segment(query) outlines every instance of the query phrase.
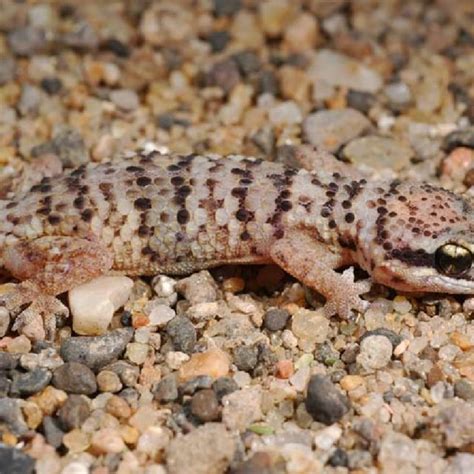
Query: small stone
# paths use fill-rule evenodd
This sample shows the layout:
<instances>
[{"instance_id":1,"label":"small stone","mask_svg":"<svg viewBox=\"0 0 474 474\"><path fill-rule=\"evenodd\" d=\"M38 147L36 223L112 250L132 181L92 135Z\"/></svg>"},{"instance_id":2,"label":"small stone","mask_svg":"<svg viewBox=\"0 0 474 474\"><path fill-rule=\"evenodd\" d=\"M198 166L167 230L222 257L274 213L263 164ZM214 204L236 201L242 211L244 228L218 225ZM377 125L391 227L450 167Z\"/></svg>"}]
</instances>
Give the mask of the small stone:
<instances>
[{"instance_id":1,"label":"small stone","mask_svg":"<svg viewBox=\"0 0 474 474\"><path fill-rule=\"evenodd\" d=\"M276 367L276 375L278 378L285 379L289 379L294 373L294 369L293 362L290 360L281 360L277 362Z\"/></svg>"},{"instance_id":2,"label":"small stone","mask_svg":"<svg viewBox=\"0 0 474 474\"><path fill-rule=\"evenodd\" d=\"M176 351L170 351L166 353L165 360L168 367L172 370L176 370L180 369L183 365L185 363L189 361L190 357L186 354L182 352Z\"/></svg>"},{"instance_id":3,"label":"small stone","mask_svg":"<svg viewBox=\"0 0 474 474\"><path fill-rule=\"evenodd\" d=\"M254 346L239 346L234 349L233 356L233 361L239 370L250 372L257 366L258 360L258 350L257 346L253 345Z\"/></svg>"},{"instance_id":4,"label":"small stone","mask_svg":"<svg viewBox=\"0 0 474 474\"><path fill-rule=\"evenodd\" d=\"M387 338L391 343L394 349L403 341L402 337L393 331L389 329L381 327L370 331L365 332L360 338L360 342L366 338L372 336L383 336Z\"/></svg>"},{"instance_id":5,"label":"small stone","mask_svg":"<svg viewBox=\"0 0 474 474\"><path fill-rule=\"evenodd\" d=\"M0 371L4 371L14 369L18 366L19 359L18 356L13 355L6 352L0 352Z\"/></svg>"},{"instance_id":6,"label":"small stone","mask_svg":"<svg viewBox=\"0 0 474 474\"><path fill-rule=\"evenodd\" d=\"M64 128L62 131L55 135L51 143L53 150L59 157L65 167L76 167L89 161L88 152L83 139L79 132L70 128Z\"/></svg>"},{"instance_id":7,"label":"small stone","mask_svg":"<svg viewBox=\"0 0 474 474\"><path fill-rule=\"evenodd\" d=\"M97 384L100 392L108 392L115 393L121 390L123 386L118 375L112 371L106 370L102 370L104 371L99 372L97 376Z\"/></svg>"},{"instance_id":8,"label":"small stone","mask_svg":"<svg viewBox=\"0 0 474 474\"><path fill-rule=\"evenodd\" d=\"M439 411L432 423L434 429L438 429L444 436L444 445L449 448L459 448L474 443L474 431L472 428L474 425L474 410L471 403L457 399L443 400L439 405Z\"/></svg>"},{"instance_id":9,"label":"small stone","mask_svg":"<svg viewBox=\"0 0 474 474\"><path fill-rule=\"evenodd\" d=\"M102 43L102 48L113 53L120 58L128 58L130 55L130 50L129 46L124 43L116 38L109 38Z\"/></svg>"},{"instance_id":10,"label":"small stone","mask_svg":"<svg viewBox=\"0 0 474 474\"><path fill-rule=\"evenodd\" d=\"M49 415L51 416L64 404L67 399L67 394L65 391L54 388L52 385L48 385L44 390L30 397L28 401L34 402L41 410L45 415Z\"/></svg>"},{"instance_id":11,"label":"small stone","mask_svg":"<svg viewBox=\"0 0 474 474\"><path fill-rule=\"evenodd\" d=\"M171 374L164 377L157 385L154 391L154 399L162 403L167 403L172 402L178 399L178 389L177 380L175 374Z\"/></svg>"},{"instance_id":12,"label":"small stone","mask_svg":"<svg viewBox=\"0 0 474 474\"><path fill-rule=\"evenodd\" d=\"M46 77L41 80L40 84L42 89L47 93L51 95L55 95L62 90L62 83L60 79L55 77Z\"/></svg>"},{"instance_id":13,"label":"small stone","mask_svg":"<svg viewBox=\"0 0 474 474\"><path fill-rule=\"evenodd\" d=\"M133 111L137 109L140 105L139 98L135 91L128 89L121 89L117 90L113 90L110 94L110 99L116 106L125 111Z\"/></svg>"},{"instance_id":14,"label":"small stone","mask_svg":"<svg viewBox=\"0 0 474 474\"><path fill-rule=\"evenodd\" d=\"M316 81L315 87L318 87L318 82L322 82L332 86L345 87L349 89L372 93L378 92L383 84L383 80L378 72L347 56L328 49L321 49L316 54L307 73Z\"/></svg>"},{"instance_id":15,"label":"small stone","mask_svg":"<svg viewBox=\"0 0 474 474\"><path fill-rule=\"evenodd\" d=\"M289 312L286 309L272 308L265 313L264 320L264 327L268 330L273 332L276 331L283 330L287 323L290 316Z\"/></svg>"},{"instance_id":16,"label":"small stone","mask_svg":"<svg viewBox=\"0 0 474 474\"><path fill-rule=\"evenodd\" d=\"M38 53L45 49L47 43L45 33L43 30L30 26L23 27L17 28L11 30L8 35L8 43L13 53L20 56L30 56Z\"/></svg>"},{"instance_id":17,"label":"small stone","mask_svg":"<svg viewBox=\"0 0 474 474\"><path fill-rule=\"evenodd\" d=\"M47 442L56 449L60 447L64 436L64 432L60 428L54 418L50 416L43 417L43 429Z\"/></svg>"},{"instance_id":18,"label":"small stone","mask_svg":"<svg viewBox=\"0 0 474 474\"><path fill-rule=\"evenodd\" d=\"M197 341L197 334L194 326L186 316L176 316L167 324L166 329L168 334L172 340L174 349L187 354L191 354Z\"/></svg>"},{"instance_id":19,"label":"small stone","mask_svg":"<svg viewBox=\"0 0 474 474\"><path fill-rule=\"evenodd\" d=\"M67 431L77 428L80 428L84 422L89 417L90 411L90 407L84 396L71 394L67 399L63 406L58 410L58 418L62 428Z\"/></svg>"},{"instance_id":20,"label":"small stone","mask_svg":"<svg viewBox=\"0 0 474 474\"><path fill-rule=\"evenodd\" d=\"M262 419L263 415L261 407L262 403L262 389L258 386L252 386L234 392L222 398L222 403L223 407L222 414L222 422L231 430L244 431L251 424Z\"/></svg>"},{"instance_id":21,"label":"small stone","mask_svg":"<svg viewBox=\"0 0 474 474\"><path fill-rule=\"evenodd\" d=\"M10 316L8 310L5 309L7 308L0 308L0 337L1 337L5 336L8 330L10 323Z\"/></svg>"},{"instance_id":22,"label":"small stone","mask_svg":"<svg viewBox=\"0 0 474 474\"><path fill-rule=\"evenodd\" d=\"M268 452L261 451L255 453L247 460L239 464L231 470L231 474L270 474L284 472L283 465L284 461L280 458Z\"/></svg>"},{"instance_id":23,"label":"small stone","mask_svg":"<svg viewBox=\"0 0 474 474\"><path fill-rule=\"evenodd\" d=\"M228 432L223 424L219 423L208 423L183 436L174 438L169 445L167 452L167 466L169 474L218 474L226 472L233 457L236 449L236 442L233 436Z\"/></svg>"},{"instance_id":24,"label":"small stone","mask_svg":"<svg viewBox=\"0 0 474 474\"><path fill-rule=\"evenodd\" d=\"M14 58L9 56L5 56L0 58L0 86L2 86L9 82L14 80L16 72L16 64Z\"/></svg>"},{"instance_id":25,"label":"small stone","mask_svg":"<svg viewBox=\"0 0 474 474\"><path fill-rule=\"evenodd\" d=\"M94 50L97 48L99 40L97 35L93 28L90 24L85 21L81 21L83 22L78 23L75 28L63 35L61 39L64 45L81 51L86 50L84 51Z\"/></svg>"},{"instance_id":26,"label":"small stone","mask_svg":"<svg viewBox=\"0 0 474 474\"><path fill-rule=\"evenodd\" d=\"M229 394L234 392L240 388L233 379L229 377L221 377L213 382L212 389L214 390L219 401L225 396Z\"/></svg>"},{"instance_id":27,"label":"small stone","mask_svg":"<svg viewBox=\"0 0 474 474\"><path fill-rule=\"evenodd\" d=\"M278 79L273 71L269 70L263 70L258 74L257 79L257 92L260 94L270 94L276 97L280 92Z\"/></svg>"},{"instance_id":28,"label":"small stone","mask_svg":"<svg viewBox=\"0 0 474 474\"><path fill-rule=\"evenodd\" d=\"M133 363L139 365L143 365L150 352L150 345L136 342L128 343L126 350L125 357Z\"/></svg>"},{"instance_id":29,"label":"small stone","mask_svg":"<svg viewBox=\"0 0 474 474\"><path fill-rule=\"evenodd\" d=\"M456 396L466 401L474 401L474 387L473 383L469 381L464 379L460 379L455 382L454 387L454 392Z\"/></svg>"},{"instance_id":30,"label":"small stone","mask_svg":"<svg viewBox=\"0 0 474 474\"><path fill-rule=\"evenodd\" d=\"M311 50L315 47L319 39L319 27L316 19L314 15L307 13L301 13L298 17L293 20L287 27L284 34L284 44L288 50L293 53L300 53Z\"/></svg>"},{"instance_id":31,"label":"small stone","mask_svg":"<svg viewBox=\"0 0 474 474\"><path fill-rule=\"evenodd\" d=\"M154 305L148 315L149 321L149 326L155 326L162 327L164 326L176 317L176 313L173 309L168 306L164 304L158 304Z\"/></svg>"},{"instance_id":32,"label":"small stone","mask_svg":"<svg viewBox=\"0 0 474 474\"><path fill-rule=\"evenodd\" d=\"M169 444L171 436L169 432L166 428L159 426L151 426L142 434L138 440L137 445L137 451L145 453L152 459L156 457L160 451L164 450Z\"/></svg>"},{"instance_id":33,"label":"small stone","mask_svg":"<svg viewBox=\"0 0 474 474\"><path fill-rule=\"evenodd\" d=\"M324 315L324 311L322 310L313 311L304 309L300 309L293 315L291 328L295 336L299 339L298 343L302 349L307 349L314 348L315 344L322 343L327 340L329 328L329 319Z\"/></svg>"},{"instance_id":34,"label":"small stone","mask_svg":"<svg viewBox=\"0 0 474 474\"><path fill-rule=\"evenodd\" d=\"M347 108L338 110L324 110L308 115L304 121L303 126L303 130L307 141L318 148L333 152L337 151L341 146L358 136L370 127L370 121L362 114L356 110Z\"/></svg>"},{"instance_id":35,"label":"small stone","mask_svg":"<svg viewBox=\"0 0 474 474\"><path fill-rule=\"evenodd\" d=\"M36 393L40 391L48 385L52 377L52 375L50 371L44 368L38 367L28 372L24 373L15 372L12 378L12 383L10 389L10 396L28 396Z\"/></svg>"},{"instance_id":36,"label":"small stone","mask_svg":"<svg viewBox=\"0 0 474 474\"><path fill-rule=\"evenodd\" d=\"M328 425L334 423L344 416L349 411L349 401L335 386L327 377L320 375L313 375L309 381L305 403L307 411L311 414L314 419Z\"/></svg>"},{"instance_id":37,"label":"small stone","mask_svg":"<svg viewBox=\"0 0 474 474\"><path fill-rule=\"evenodd\" d=\"M189 277L182 279L176 283L175 288L191 305L194 305L202 303L209 303L217 301L218 292L218 288L214 280L208 271L200 271L202 272L195 273Z\"/></svg>"},{"instance_id":38,"label":"small stone","mask_svg":"<svg viewBox=\"0 0 474 474\"><path fill-rule=\"evenodd\" d=\"M202 375L204 376L199 376L192 379L180 386L180 393L183 395L192 395L199 390L211 388L213 382L213 378L206 375Z\"/></svg>"},{"instance_id":39,"label":"small stone","mask_svg":"<svg viewBox=\"0 0 474 474\"><path fill-rule=\"evenodd\" d=\"M363 339L360 345L360 352L356 360L366 371L371 371L383 368L390 362L392 356L393 348L392 344L387 337L380 335L373 335Z\"/></svg>"},{"instance_id":40,"label":"small stone","mask_svg":"<svg viewBox=\"0 0 474 474\"><path fill-rule=\"evenodd\" d=\"M449 153L456 148L461 147L465 147L469 148L474 149L474 127L470 127L460 130L456 130L450 133L444 138L443 143L443 150Z\"/></svg>"},{"instance_id":41,"label":"small stone","mask_svg":"<svg viewBox=\"0 0 474 474\"><path fill-rule=\"evenodd\" d=\"M64 435L63 440L64 446L68 449L70 453L75 454L81 453L89 448L90 444L90 438L88 434L79 429L75 429L70 432ZM72 474L77 474L75 470ZM78 473L83 474L83 470ZM84 474L88 472L87 469Z\"/></svg>"},{"instance_id":42,"label":"small stone","mask_svg":"<svg viewBox=\"0 0 474 474\"><path fill-rule=\"evenodd\" d=\"M186 381L191 379L200 375L208 375L215 378L226 376L229 372L230 366L229 356L223 351L219 349L212 349L202 353L193 354L190 359L190 360L184 363L179 370L179 376L182 381Z\"/></svg>"},{"instance_id":43,"label":"small stone","mask_svg":"<svg viewBox=\"0 0 474 474\"><path fill-rule=\"evenodd\" d=\"M63 365L54 371L52 383L57 388L69 393L82 394L90 395L97 391L97 384L94 374L90 368L83 364L76 362L68 362Z\"/></svg>"},{"instance_id":44,"label":"small stone","mask_svg":"<svg viewBox=\"0 0 474 474\"><path fill-rule=\"evenodd\" d=\"M124 351L126 346L133 336L133 330L130 328L112 330L102 336L90 337L85 336L67 338L61 345L60 354L63 359L68 362L81 362L93 370L99 369L110 363L119 357Z\"/></svg>"},{"instance_id":45,"label":"small stone","mask_svg":"<svg viewBox=\"0 0 474 474\"><path fill-rule=\"evenodd\" d=\"M412 100L412 96L409 88L406 83L400 82L395 82L397 83L392 83L385 86L384 91L385 95L389 102L391 109L398 112L402 110L411 104Z\"/></svg>"},{"instance_id":46,"label":"small stone","mask_svg":"<svg viewBox=\"0 0 474 474\"><path fill-rule=\"evenodd\" d=\"M367 114L375 103L376 99L372 93L354 90L349 90L347 94L347 105L351 108L357 110L363 114Z\"/></svg>"},{"instance_id":47,"label":"small stone","mask_svg":"<svg viewBox=\"0 0 474 474\"><path fill-rule=\"evenodd\" d=\"M286 101L278 104L272 107L269 111L269 119L271 123L275 126L285 126L289 125L298 124L303 121L303 116L298 104L293 101Z\"/></svg>"},{"instance_id":48,"label":"small stone","mask_svg":"<svg viewBox=\"0 0 474 474\"><path fill-rule=\"evenodd\" d=\"M340 448L336 448L335 450L329 459L328 462L331 466L336 467L347 467L349 462L349 458L348 457L347 452Z\"/></svg>"},{"instance_id":49,"label":"small stone","mask_svg":"<svg viewBox=\"0 0 474 474\"><path fill-rule=\"evenodd\" d=\"M107 370L113 371L115 373L119 376L121 381L125 386L130 387L134 387L137 383L140 372L140 368L123 360L120 360L104 367Z\"/></svg>"},{"instance_id":50,"label":"small stone","mask_svg":"<svg viewBox=\"0 0 474 474\"><path fill-rule=\"evenodd\" d=\"M18 436L23 435L28 429L23 416L20 406L21 401L20 399L6 398L0 398L0 423L5 424L9 429L12 433Z\"/></svg>"},{"instance_id":51,"label":"small stone","mask_svg":"<svg viewBox=\"0 0 474 474\"><path fill-rule=\"evenodd\" d=\"M291 3L287 0L266 0L268 1L259 2L259 11L261 26L266 35L270 37L277 37L281 35L291 19L292 13Z\"/></svg>"},{"instance_id":52,"label":"small stone","mask_svg":"<svg viewBox=\"0 0 474 474\"><path fill-rule=\"evenodd\" d=\"M241 74L245 77L258 72L261 67L261 62L259 58L255 52L251 51L244 51L237 53L232 56L238 67Z\"/></svg>"},{"instance_id":53,"label":"small stone","mask_svg":"<svg viewBox=\"0 0 474 474\"><path fill-rule=\"evenodd\" d=\"M0 443L0 472L7 474L32 474L34 469L35 462L34 459L20 450L12 446L7 446L6 444Z\"/></svg>"},{"instance_id":54,"label":"small stone","mask_svg":"<svg viewBox=\"0 0 474 474\"><path fill-rule=\"evenodd\" d=\"M215 53L223 51L227 45L230 40L230 34L226 31L213 31L207 36L207 40L211 46L212 52Z\"/></svg>"},{"instance_id":55,"label":"small stone","mask_svg":"<svg viewBox=\"0 0 474 474\"><path fill-rule=\"evenodd\" d=\"M31 114L36 114L41 101L41 92L39 88L32 86L28 85L24 85L22 88L20 99L18 104L18 108L21 114L25 116Z\"/></svg>"},{"instance_id":56,"label":"small stone","mask_svg":"<svg viewBox=\"0 0 474 474\"><path fill-rule=\"evenodd\" d=\"M343 154L345 157L356 165L365 165L378 170L391 169L398 171L408 166L413 155L413 150L407 145L399 141L388 137L370 136L366 136L354 140L344 147Z\"/></svg>"},{"instance_id":57,"label":"small stone","mask_svg":"<svg viewBox=\"0 0 474 474\"><path fill-rule=\"evenodd\" d=\"M227 59L222 61L215 63L207 75L206 81L209 86L215 86L220 88L227 94L239 83L241 79L239 70L237 64L232 59Z\"/></svg>"},{"instance_id":58,"label":"small stone","mask_svg":"<svg viewBox=\"0 0 474 474\"><path fill-rule=\"evenodd\" d=\"M123 306L129 298L133 286L133 282L130 278L119 276L102 276L82 285L77 286L69 291L69 303L73 320L73 328L76 333L83 335L92 336L105 334L116 310Z\"/></svg>"},{"instance_id":59,"label":"small stone","mask_svg":"<svg viewBox=\"0 0 474 474\"><path fill-rule=\"evenodd\" d=\"M120 434L117 430L110 428L103 428L96 432L92 435L91 444L91 449L100 454L120 453L126 448L125 444Z\"/></svg>"},{"instance_id":60,"label":"small stone","mask_svg":"<svg viewBox=\"0 0 474 474\"><path fill-rule=\"evenodd\" d=\"M213 0L213 9L214 13L217 17L226 16L231 16L235 14L240 10L241 6L241 0Z\"/></svg>"},{"instance_id":61,"label":"small stone","mask_svg":"<svg viewBox=\"0 0 474 474\"><path fill-rule=\"evenodd\" d=\"M217 397L215 393L212 389L205 389L199 391L192 397L191 404L191 413L198 418L201 422L207 422L216 420L219 416L219 403Z\"/></svg>"},{"instance_id":62,"label":"small stone","mask_svg":"<svg viewBox=\"0 0 474 474\"><path fill-rule=\"evenodd\" d=\"M349 392L364 384L364 378L358 375L345 375L340 381L341 389L342 387L345 391Z\"/></svg>"}]
</instances>

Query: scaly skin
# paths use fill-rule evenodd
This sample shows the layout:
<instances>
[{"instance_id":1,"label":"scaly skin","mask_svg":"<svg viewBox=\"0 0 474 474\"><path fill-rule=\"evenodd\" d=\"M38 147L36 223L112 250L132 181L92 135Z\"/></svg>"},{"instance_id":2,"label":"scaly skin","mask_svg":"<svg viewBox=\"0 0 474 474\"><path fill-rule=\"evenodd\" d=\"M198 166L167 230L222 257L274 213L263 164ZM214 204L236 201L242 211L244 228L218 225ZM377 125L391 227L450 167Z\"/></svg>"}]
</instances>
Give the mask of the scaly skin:
<instances>
[{"instance_id":1,"label":"scaly skin","mask_svg":"<svg viewBox=\"0 0 474 474\"><path fill-rule=\"evenodd\" d=\"M2 301L11 310L29 302L59 294L103 274L152 275L159 273L179 275L228 263L275 263L327 298L326 313L348 317L353 309L363 311L367 304L358 296L369 289L368 281L354 282L351 268L340 274L334 270L344 266L358 264L377 282L405 291L474 294L474 272L471 267L461 274L448 276L438 269L437 250L448 242L460 245L467 252L474 252L473 210L465 200L445 190L421 183L368 182L348 166L327 158L322 169L315 172L291 169L279 164L236 156L221 157L163 155L155 152L104 164L90 165L53 179L45 179L25 193L0 204L0 264L22 283ZM303 158L313 152L302 147Z\"/></svg>"}]
</instances>

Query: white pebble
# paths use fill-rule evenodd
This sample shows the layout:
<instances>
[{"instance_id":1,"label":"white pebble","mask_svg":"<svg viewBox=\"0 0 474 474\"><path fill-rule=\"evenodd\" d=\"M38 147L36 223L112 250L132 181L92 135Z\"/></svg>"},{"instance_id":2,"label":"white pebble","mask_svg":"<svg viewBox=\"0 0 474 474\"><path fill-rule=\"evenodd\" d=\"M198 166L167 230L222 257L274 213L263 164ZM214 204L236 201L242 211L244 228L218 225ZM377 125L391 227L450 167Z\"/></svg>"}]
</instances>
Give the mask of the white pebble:
<instances>
[{"instance_id":1,"label":"white pebble","mask_svg":"<svg viewBox=\"0 0 474 474\"><path fill-rule=\"evenodd\" d=\"M296 103L292 101L286 101L271 108L269 112L269 119L272 124L278 126L297 124L302 122L303 118L302 112Z\"/></svg>"},{"instance_id":2,"label":"white pebble","mask_svg":"<svg viewBox=\"0 0 474 474\"><path fill-rule=\"evenodd\" d=\"M162 304L155 305L148 315L149 321L149 326L157 326L161 327L166 325L169 321L173 319L176 315L175 311L170 307Z\"/></svg>"},{"instance_id":3,"label":"white pebble","mask_svg":"<svg viewBox=\"0 0 474 474\"><path fill-rule=\"evenodd\" d=\"M357 357L357 361L365 370L370 371L385 367L390 361L393 350L391 342L387 337L379 335L374 335L364 338L360 345L360 353Z\"/></svg>"},{"instance_id":4,"label":"white pebble","mask_svg":"<svg viewBox=\"0 0 474 474\"><path fill-rule=\"evenodd\" d=\"M191 358L186 354L182 352L176 351L171 351L166 354L165 358L167 366L173 370L177 370L186 362Z\"/></svg>"},{"instance_id":5,"label":"white pebble","mask_svg":"<svg viewBox=\"0 0 474 474\"><path fill-rule=\"evenodd\" d=\"M106 332L115 311L126 303L129 297L134 282L130 278L119 276L102 276L87 283L74 288L69 291L69 303L72 315L73 323L73 328L76 333L83 335L100 335Z\"/></svg>"}]
</instances>

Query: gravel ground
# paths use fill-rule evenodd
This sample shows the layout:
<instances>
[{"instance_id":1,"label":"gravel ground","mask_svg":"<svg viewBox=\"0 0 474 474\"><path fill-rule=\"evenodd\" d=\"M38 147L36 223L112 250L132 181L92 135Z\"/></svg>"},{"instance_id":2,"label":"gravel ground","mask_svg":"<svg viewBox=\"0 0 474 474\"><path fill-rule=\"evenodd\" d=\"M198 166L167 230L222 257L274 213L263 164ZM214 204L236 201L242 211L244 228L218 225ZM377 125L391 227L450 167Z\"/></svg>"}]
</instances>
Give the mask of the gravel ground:
<instances>
[{"instance_id":1,"label":"gravel ground","mask_svg":"<svg viewBox=\"0 0 474 474\"><path fill-rule=\"evenodd\" d=\"M51 344L39 334L16 333L4 313L0 313L0 472L52 474L348 473L435 473L466 474L474 471L474 300L442 296L411 298L375 286L369 295L370 309L352 321L323 318L320 299L273 266L257 267L228 267L178 280L159 275L152 279L107 278L69 292L70 319L60 321L57 339ZM404 1L400 0L264 0L84 1L2 0L0 18L0 196L87 161L102 162L125 150L156 145L175 152L245 153L300 166L292 152L299 143L314 143L376 176L424 179L468 195L474 191L474 4L471 0Z\"/></svg>"}]
</instances>

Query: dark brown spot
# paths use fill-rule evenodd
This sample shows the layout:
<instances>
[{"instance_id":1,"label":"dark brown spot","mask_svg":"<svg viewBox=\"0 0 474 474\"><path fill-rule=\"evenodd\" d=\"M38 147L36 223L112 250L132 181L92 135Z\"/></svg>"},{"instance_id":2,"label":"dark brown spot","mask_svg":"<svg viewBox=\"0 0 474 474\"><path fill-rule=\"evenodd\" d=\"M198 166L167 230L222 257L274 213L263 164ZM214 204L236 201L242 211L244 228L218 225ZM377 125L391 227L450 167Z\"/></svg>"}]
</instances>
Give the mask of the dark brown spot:
<instances>
[{"instance_id":1,"label":"dark brown spot","mask_svg":"<svg viewBox=\"0 0 474 474\"><path fill-rule=\"evenodd\" d=\"M150 227L149 227L145 225L140 225L138 228L138 233L139 237L145 237L151 235L152 232L151 231Z\"/></svg>"},{"instance_id":2,"label":"dark brown spot","mask_svg":"<svg viewBox=\"0 0 474 474\"><path fill-rule=\"evenodd\" d=\"M163 212L160 214L160 218L161 222L165 223L169 222L170 218L170 216L167 212Z\"/></svg>"},{"instance_id":3,"label":"dark brown spot","mask_svg":"<svg viewBox=\"0 0 474 474\"><path fill-rule=\"evenodd\" d=\"M171 184L173 184L175 186L179 186L183 184L185 180L184 179L182 176L175 176L171 178Z\"/></svg>"},{"instance_id":4,"label":"dark brown spot","mask_svg":"<svg viewBox=\"0 0 474 474\"><path fill-rule=\"evenodd\" d=\"M6 209L10 209L15 207L19 204L17 202L13 201L11 202L10 202L6 205Z\"/></svg>"},{"instance_id":5,"label":"dark brown spot","mask_svg":"<svg viewBox=\"0 0 474 474\"><path fill-rule=\"evenodd\" d=\"M243 241L248 241L251 237L249 232L245 230L245 231L240 234L240 239Z\"/></svg>"},{"instance_id":6,"label":"dark brown spot","mask_svg":"<svg viewBox=\"0 0 474 474\"><path fill-rule=\"evenodd\" d=\"M279 204L279 207L281 210L286 212L292 209L292 203L286 199Z\"/></svg>"},{"instance_id":7,"label":"dark brown spot","mask_svg":"<svg viewBox=\"0 0 474 474\"><path fill-rule=\"evenodd\" d=\"M151 202L151 200L147 198L139 197L141 198L137 198L134 202L134 207L138 210L147 210L151 208L152 207Z\"/></svg>"},{"instance_id":8,"label":"dark brown spot","mask_svg":"<svg viewBox=\"0 0 474 474\"><path fill-rule=\"evenodd\" d=\"M331 210L329 208L325 207L323 207L321 211L321 216L327 218L325 217L329 217L331 214Z\"/></svg>"},{"instance_id":9,"label":"dark brown spot","mask_svg":"<svg viewBox=\"0 0 474 474\"><path fill-rule=\"evenodd\" d=\"M384 242L383 245L383 249L388 251L392 250L393 246L391 242Z\"/></svg>"},{"instance_id":10,"label":"dark brown spot","mask_svg":"<svg viewBox=\"0 0 474 474\"><path fill-rule=\"evenodd\" d=\"M336 228L337 226L336 222L334 221L336 220L330 220L328 223L329 228L332 229Z\"/></svg>"},{"instance_id":11,"label":"dark brown spot","mask_svg":"<svg viewBox=\"0 0 474 474\"><path fill-rule=\"evenodd\" d=\"M85 199L83 196L79 196L73 200L73 206L77 209L83 209L85 205Z\"/></svg>"},{"instance_id":12,"label":"dark brown spot","mask_svg":"<svg viewBox=\"0 0 474 474\"><path fill-rule=\"evenodd\" d=\"M48 221L51 225L55 225L60 223L61 222L61 218L59 215L55 214L52 214L48 216Z\"/></svg>"},{"instance_id":13,"label":"dark brown spot","mask_svg":"<svg viewBox=\"0 0 474 474\"><path fill-rule=\"evenodd\" d=\"M189 220L190 216L188 211L185 209L180 209L177 214L177 220L179 224L186 224Z\"/></svg>"},{"instance_id":14,"label":"dark brown spot","mask_svg":"<svg viewBox=\"0 0 474 474\"><path fill-rule=\"evenodd\" d=\"M354 222L355 217L353 213L347 213L345 216L345 220L347 223L351 223Z\"/></svg>"},{"instance_id":15,"label":"dark brown spot","mask_svg":"<svg viewBox=\"0 0 474 474\"><path fill-rule=\"evenodd\" d=\"M126 171L133 173L138 173L146 171L144 169L144 168L132 165L133 166L128 166L126 169Z\"/></svg>"},{"instance_id":16,"label":"dark brown spot","mask_svg":"<svg viewBox=\"0 0 474 474\"><path fill-rule=\"evenodd\" d=\"M176 195L185 199L191 192L192 191L190 186L184 185L183 185L176 190Z\"/></svg>"},{"instance_id":17,"label":"dark brown spot","mask_svg":"<svg viewBox=\"0 0 474 474\"><path fill-rule=\"evenodd\" d=\"M351 208L352 204L350 201L346 200L345 200L343 201L342 202L342 207L345 209L347 209Z\"/></svg>"},{"instance_id":18,"label":"dark brown spot","mask_svg":"<svg viewBox=\"0 0 474 474\"><path fill-rule=\"evenodd\" d=\"M247 222L251 217L251 213L245 209L244 208L240 208L235 214L236 219L242 222Z\"/></svg>"},{"instance_id":19,"label":"dark brown spot","mask_svg":"<svg viewBox=\"0 0 474 474\"><path fill-rule=\"evenodd\" d=\"M86 222L90 222L93 216L93 210L91 209L85 209L81 214L81 219Z\"/></svg>"},{"instance_id":20,"label":"dark brown spot","mask_svg":"<svg viewBox=\"0 0 474 474\"><path fill-rule=\"evenodd\" d=\"M136 182L138 186L143 187L147 186L147 185L151 184L152 180L148 177L146 176L142 176L137 178Z\"/></svg>"},{"instance_id":21,"label":"dark brown spot","mask_svg":"<svg viewBox=\"0 0 474 474\"><path fill-rule=\"evenodd\" d=\"M236 187L231 190L231 194L233 197L240 198L244 198L247 194L248 191L247 188L240 187Z\"/></svg>"}]
</instances>

